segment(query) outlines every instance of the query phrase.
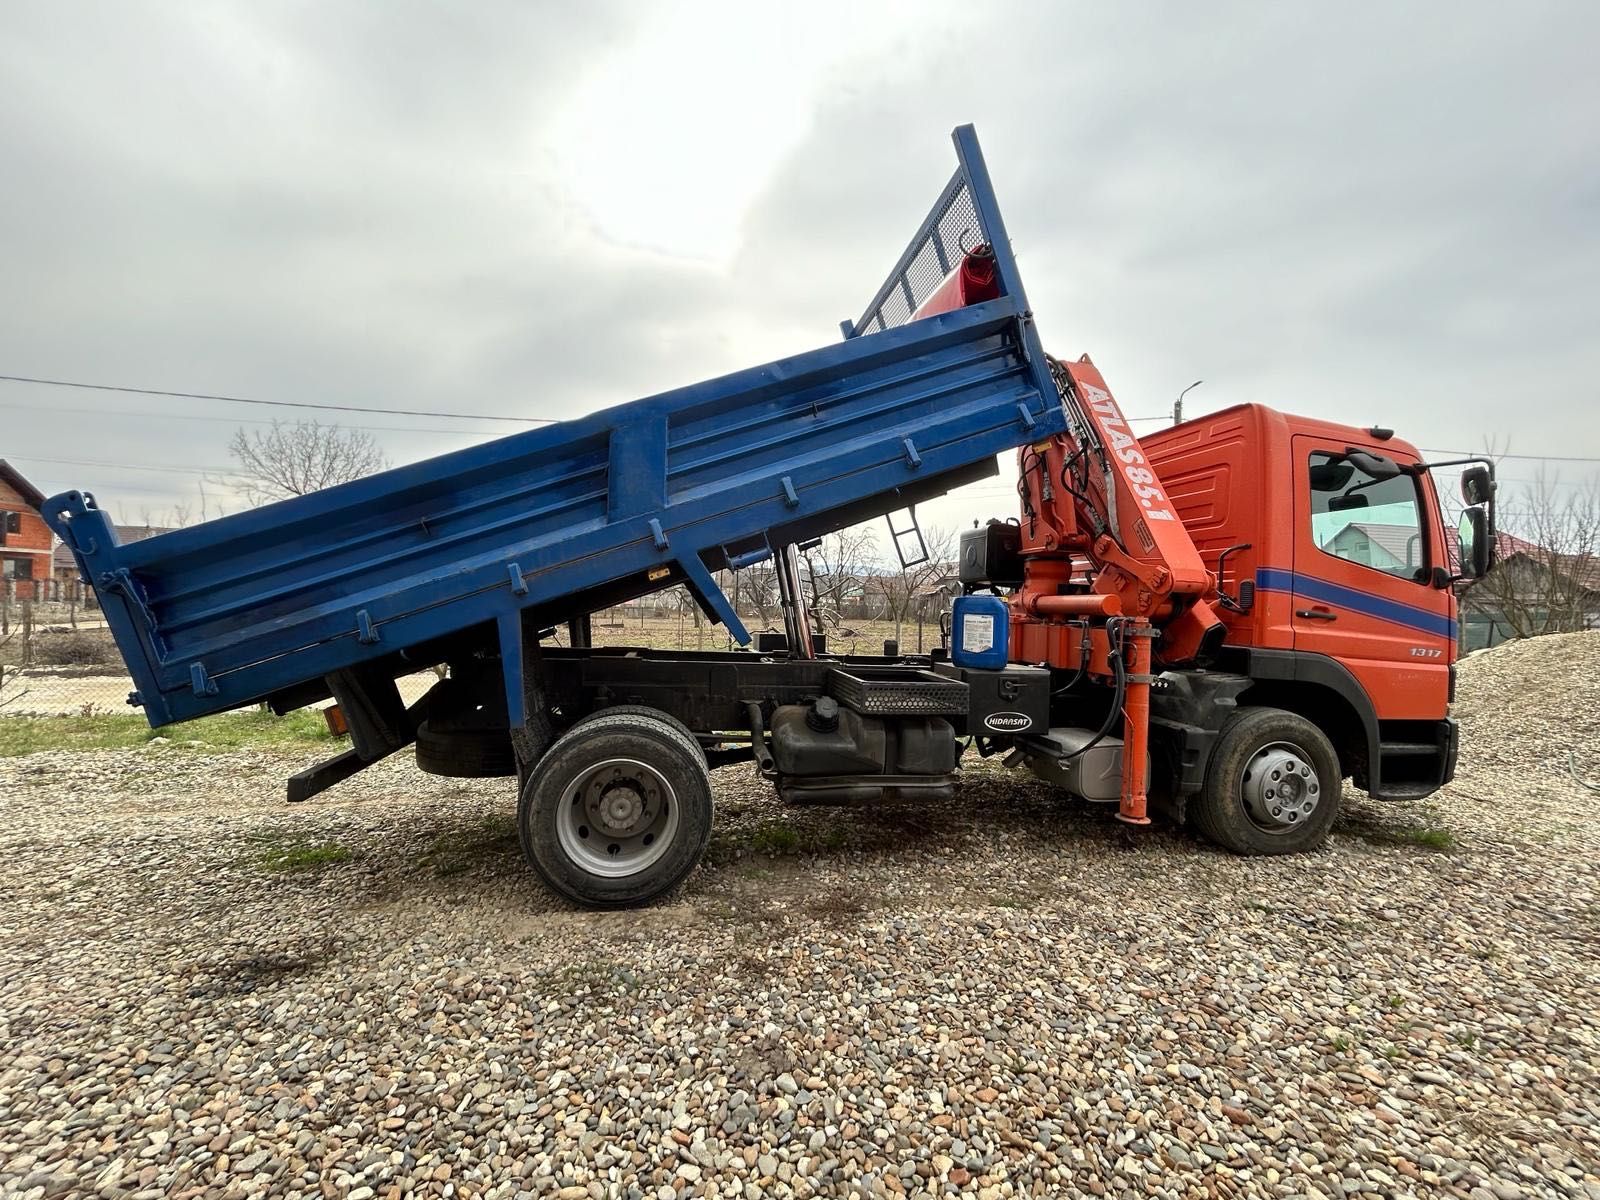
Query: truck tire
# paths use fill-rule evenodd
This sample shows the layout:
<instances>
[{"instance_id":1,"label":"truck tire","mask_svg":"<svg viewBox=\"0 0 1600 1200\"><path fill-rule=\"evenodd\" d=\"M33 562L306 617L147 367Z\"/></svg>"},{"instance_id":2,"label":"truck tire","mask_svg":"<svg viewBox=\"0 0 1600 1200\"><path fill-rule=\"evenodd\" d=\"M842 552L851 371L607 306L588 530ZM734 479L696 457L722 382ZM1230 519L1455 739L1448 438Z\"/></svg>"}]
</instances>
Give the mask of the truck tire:
<instances>
[{"instance_id":1,"label":"truck tire","mask_svg":"<svg viewBox=\"0 0 1600 1200\"><path fill-rule=\"evenodd\" d=\"M504 728L436 728L432 720L425 720L418 726L415 749L416 764L421 770L435 775L463 778L508 776L517 774L517 763L508 731Z\"/></svg>"},{"instance_id":2,"label":"truck tire","mask_svg":"<svg viewBox=\"0 0 1600 1200\"><path fill-rule=\"evenodd\" d=\"M518 827L528 862L553 889L577 903L594 908L618 908L648 903L678 886L698 862L708 841L714 816L709 774L696 742L654 715L609 712L582 721L556 740L530 773L521 791Z\"/></svg>"},{"instance_id":3,"label":"truck tire","mask_svg":"<svg viewBox=\"0 0 1600 1200\"><path fill-rule=\"evenodd\" d=\"M695 747L703 763L706 761L703 748L687 725L677 718L661 710L643 705L617 705L600 709L579 721L579 725L594 720L606 717L628 715L654 719L675 729Z\"/></svg>"},{"instance_id":4,"label":"truck tire","mask_svg":"<svg viewBox=\"0 0 1600 1200\"><path fill-rule=\"evenodd\" d=\"M1337 756L1328 738L1318 727L1300 715L1273 707L1241 708L1226 721L1213 753L1202 792L1189 803L1189 818L1202 836L1233 853L1254 856L1291 854L1313 849L1322 844L1339 811L1342 783Z\"/></svg>"}]
</instances>

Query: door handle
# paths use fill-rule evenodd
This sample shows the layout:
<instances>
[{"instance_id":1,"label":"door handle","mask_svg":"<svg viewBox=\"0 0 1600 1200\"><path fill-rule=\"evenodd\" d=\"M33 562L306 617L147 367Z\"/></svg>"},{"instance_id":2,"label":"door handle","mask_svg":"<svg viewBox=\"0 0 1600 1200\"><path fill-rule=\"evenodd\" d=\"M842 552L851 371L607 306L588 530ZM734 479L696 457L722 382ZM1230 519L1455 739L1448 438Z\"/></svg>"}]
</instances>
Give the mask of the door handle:
<instances>
[{"instance_id":1,"label":"door handle","mask_svg":"<svg viewBox=\"0 0 1600 1200\"><path fill-rule=\"evenodd\" d=\"M1305 609L1296 610L1295 614L1298 618L1326 621L1333 621L1337 619L1337 614L1323 608Z\"/></svg>"}]
</instances>

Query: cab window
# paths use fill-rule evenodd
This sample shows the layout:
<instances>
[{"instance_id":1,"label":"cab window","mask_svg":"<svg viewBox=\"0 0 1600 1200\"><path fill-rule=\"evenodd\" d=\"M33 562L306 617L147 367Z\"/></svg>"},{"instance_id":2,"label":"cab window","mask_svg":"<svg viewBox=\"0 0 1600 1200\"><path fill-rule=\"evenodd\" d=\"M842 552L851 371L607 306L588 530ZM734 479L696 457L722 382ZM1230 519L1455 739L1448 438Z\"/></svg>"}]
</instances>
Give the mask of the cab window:
<instances>
[{"instance_id":1,"label":"cab window","mask_svg":"<svg viewBox=\"0 0 1600 1200\"><path fill-rule=\"evenodd\" d=\"M1325 553L1397 577L1418 581L1428 578L1426 553L1415 481L1408 475L1378 480L1342 456L1317 451L1309 457L1312 534L1314 543Z\"/></svg>"}]
</instances>

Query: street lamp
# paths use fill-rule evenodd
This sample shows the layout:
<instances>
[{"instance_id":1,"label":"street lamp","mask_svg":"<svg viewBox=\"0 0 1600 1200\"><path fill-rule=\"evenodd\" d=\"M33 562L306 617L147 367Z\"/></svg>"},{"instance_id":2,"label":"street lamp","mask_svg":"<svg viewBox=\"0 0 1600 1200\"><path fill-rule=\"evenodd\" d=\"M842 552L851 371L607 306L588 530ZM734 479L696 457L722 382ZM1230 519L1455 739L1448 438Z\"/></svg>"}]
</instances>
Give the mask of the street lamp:
<instances>
[{"instance_id":1,"label":"street lamp","mask_svg":"<svg viewBox=\"0 0 1600 1200\"><path fill-rule=\"evenodd\" d=\"M1202 384L1204 380L1196 380L1181 391L1174 403L1173 410L1173 423L1177 424L1182 422L1182 414L1183 398L1190 391Z\"/></svg>"}]
</instances>

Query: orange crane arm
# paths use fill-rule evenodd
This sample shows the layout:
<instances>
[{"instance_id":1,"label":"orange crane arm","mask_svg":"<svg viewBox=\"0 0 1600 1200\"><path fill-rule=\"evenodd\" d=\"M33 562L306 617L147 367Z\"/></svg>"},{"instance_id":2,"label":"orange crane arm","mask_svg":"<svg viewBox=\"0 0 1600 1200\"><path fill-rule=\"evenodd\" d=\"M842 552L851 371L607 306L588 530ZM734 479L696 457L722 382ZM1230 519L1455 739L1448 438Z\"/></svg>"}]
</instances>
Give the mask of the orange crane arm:
<instances>
[{"instance_id":1,"label":"orange crane arm","mask_svg":"<svg viewBox=\"0 0 1600 1200\"><path fill-rule=\"evenodd\" d=\"M1146 825L1150 693L1156 656L1167 666L1191 662L1222 637L1224 627L1202 597L1215 583L1100 373L1086 356L1074 363L1050 362L1068 421L1067 431L1019 451L1023 585L1011 598L1013 649L1062 669L1074 665L1117 688L1108 721L1121 710L1123 737L1119 820Z\"/></svg>"},{"instance_id":2,"label":"orange crane arm","mask_svg":"<svg viewBox=\"0 0 1600 1200\"><path fill-rule=\"evenodd\" d=\"M1021 550L1030 568L1018 605L1028 614L1065 613L1057 597L1072 590L1116 597L1121 614L1151 622L1163 630L1159 656L1167 663L1188 662L1201 652L1207 639L1220 636L1221 623L1201 598L1215 583L1099 371L1086 355L1076 362L1050 361L1069 420L1069 431L1020 450Z\"/></svg>"}]
</instances>

